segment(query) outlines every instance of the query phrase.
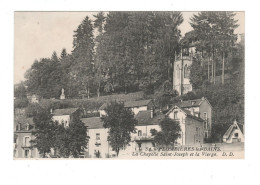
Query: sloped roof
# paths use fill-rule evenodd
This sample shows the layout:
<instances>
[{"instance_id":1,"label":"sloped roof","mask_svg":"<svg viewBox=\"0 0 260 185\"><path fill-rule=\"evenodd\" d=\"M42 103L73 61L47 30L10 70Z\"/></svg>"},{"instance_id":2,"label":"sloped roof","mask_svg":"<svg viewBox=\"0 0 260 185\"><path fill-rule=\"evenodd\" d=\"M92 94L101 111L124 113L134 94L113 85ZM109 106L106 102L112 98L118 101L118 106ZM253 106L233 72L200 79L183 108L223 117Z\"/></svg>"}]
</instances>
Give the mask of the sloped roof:
<instances>
[{"instance_id":1,"label":"sloped roof","mask_svg":"<svg viewBox=\"0 0 260 185\"><path fill-rule=\"evenodd\" d=\"M84 125L88 127L88 129L95 129L104 128L103 125L103 123L101 119L99 118L101 117L93 117L89 118L82 118L81 120L84 124Z\"/></svg>"},{"instance_id":2,"label":"sloped roof","mask_svg":"<svg viewBox=\"0 0 260 185\"><path fill-rule=\"evenodd\" d=\"M149 104L152 100L150 98L149 100L145 100L133 101L128 101L124 103L124 106L127 107L136 107L145 106Z\"/></svg>"},{"instance_id":3,"label":"sloped roof","mask_svg":"<svg viewBox=\"0 0 260 185\"><path fill-rule=\"evenodd\" d=\"M160 121L164 118L165 118L165 115L162 113L158 111L159 112L155 112L155 114L154 114L152 119L151 117L151 111L149 110L147 111L140 111L135 117L135 118L138 122L138 126L149 125L158 125Z\"/></svg>"},{"instance_id":4,"label":"sloped roof","mask_svg":"<svg viewBox=\"0 0 260 185\"><path fill-rule=\"evenodd\" d=\"M28 123L29 125L29 131L32 130L33 130L35 123L34 125L33 118L28 118L24 116L17 116L19 117L15 117L14 120L14 127L15 129L17 125L20 124L21 124L20 130L18 131L25 131L26 124Z\"/></svg>"},{"instance_id":5,"label":"sloped roof","mask_svg":"<svg viewBox=\"0 0 260 185\"><path fill-rule=\"evenodd\" d=\"M53 113L54 116L69 115L70 115L77 111L79 109L77 108L68 108L66 109L55 109Z\"/></svg>"},{"instance_id":6,"label":"sloped roof","mask_svg":"<svg viewBox=\"0 0 260 185\"><path fill-rule=\"evenodd\" d=\"M169 111L165 114L168 115L170 113L175 106L181 110L185 113L186 113L186 115L193 119L203 122L204 120L201 118L193 115L190 111L185 109L181 107L176 104L177 105L173 105L173 107L169 109Z\"/></svg>"},{"instance_id":7,"label":"sloped roof","mask_svg":"<svg viewBox=\"0 0 260 185\"><path fill-rule=\"evenodd\" d=\"M124 107L130 108L144 106L146 106L153 100L149 99L147 100L142 100L132 101L128 101L124 102ZM108 103L104 103L99 109L99 110L103 110L107 107Z\"/></svg>"},{"instance_id":8,"label":"sloped roof","mask_svg":"<svg viewBox=\"0 0 260 185\"><path fill-rule=\"evenodd\" d=\"M191 107L195 107L200 106L200 105L203 100L201 99L196 99L192 100L189 100L180 102L176 104L177 106L182 108Z\"/></svg>"},{"instance_id":9,"label":"sloped roof","mask_svg":"<svg viewBox=\"0 0 260 185\"><path fill-rule=\"evenodd\" d=\"M231 125L230 126L223 136L224 139L228 139L230 136L230 135L235 127L238 126L241 132L244 134L243 127L243 125L241 124L239 124L235 121L236 122Z\"/></svg>"}]
</instances>

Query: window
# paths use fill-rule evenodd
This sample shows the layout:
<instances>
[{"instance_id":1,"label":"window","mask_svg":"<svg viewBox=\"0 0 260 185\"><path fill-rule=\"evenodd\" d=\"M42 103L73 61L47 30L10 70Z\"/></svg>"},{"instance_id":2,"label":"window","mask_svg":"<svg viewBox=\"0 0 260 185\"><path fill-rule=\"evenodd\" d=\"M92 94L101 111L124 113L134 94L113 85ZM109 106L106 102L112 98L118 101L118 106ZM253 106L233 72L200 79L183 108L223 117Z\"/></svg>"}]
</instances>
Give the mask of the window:
<instances>
[{"instance_id":1,"label":"window","mask_svg":"<svg viewBox=\"0 0 260 185\"><path fill-rule=\"evenodd\" d=\"M205 132L204 135L205 138L208 138L208 132Z\"/></svg>"},{"instance_id":2,"label":"window","mask_svg":"<svg viewBox=\"0 0 260 185\"><path fill-rule=\"evenodd\" d=\"M204 121L204 129L207 129L207 123L208 122Z\"/></svg>"},{"instance_id":3,"label":"window","mask_svg":"<svg viewBox=\"0 0 260 185\"><path fill-rule=\"evenodd\" d=\"M27 136L24 138L24 146L28 146L26 147L30 146L30 138L31 137Z\"/></svg>"},{"instance_id":4,"label":"window","mask_svg":"<svg viewBox=\"0 0 260 185\"><path fill-rule=\"evenodd\" d=\"M174 114L174 119L178 119L178 111L175 111Z\"/></svg>"},{"instance_id":5,"label":"window","mask_svg":"<svg viewBox=\"0 0 260 185\"><path fill-rule=\"evenodd\" d=\"M189 70L187 64L184 66L184 78L189 78Z\"/></svg>"},{"instance_id":6,"label":"window","mask_svg":"<svg viewBox=\"0 0 260 185\"><path fill-rule=\"evenodd\" d=\"M238 137L239 134L237 133L233 134L236 136L234 137Z\"/></svg>"},{"instance_id":7,"label":"window","mask_svg":"<svg viewBox=\"0 0 260 185\"><path fill-rule=\"evenodd\" d=\"M25 129L26 130L28 131L29 129L29 124L27 122Z\"/></svg>"},{"instance_id":8,"label":"window","mask_svg":"<svg viewBox=\"0 0 260 185\"><path fill-rule=\"evenodd\" d=\"M207 120L207 112L204 112L203 116L204 120Z\"/></svg>"},{"instance_id":9,"label":"window","mask_svg":"<svg viewBox=\"0 0 260 185\"><path fill-rule=\"evenodd\" d=\"M99 141L100 139L100 133L96 133L96 140Z\"/></svg>"},{"instance_id":10,"label":"window","mask_svg":"<svg viewBox=\"0 0 260 185\"><path fill-rule=\"evenodd\" d=\"M27 158L29 157L29 150L24 150L24 157Z\"/></svg>"},{"instance_id":11,"label":"window","mask_svg":"<svg viewBox=\"0 0 260 185\"><path fill-rule=\"evenodd\" d=\"M138 136L142 136L142 131L140 130L138 130Z\"/></svg>"}]
</instances>

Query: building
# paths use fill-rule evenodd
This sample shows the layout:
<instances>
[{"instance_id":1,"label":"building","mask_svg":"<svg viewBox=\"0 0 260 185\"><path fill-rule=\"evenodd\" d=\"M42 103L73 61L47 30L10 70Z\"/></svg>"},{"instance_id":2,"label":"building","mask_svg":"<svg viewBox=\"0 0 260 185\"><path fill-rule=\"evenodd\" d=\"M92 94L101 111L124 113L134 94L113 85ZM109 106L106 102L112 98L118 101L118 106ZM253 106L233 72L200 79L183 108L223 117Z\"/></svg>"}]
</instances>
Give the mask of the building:
<instances>
[{"instance_id":1,"label":"building","mask_svg":"<svg viewBox=\"0 0 260 185\"><path fill-rule=\"evenodd\" d=\"M13 152L14 158L39 158L40 156L38 152L37 148L32 147L32 145L31 140L35 138L34 137L32 133L34 129L34 125L33 120L32 118L19 117L19 119L16 119L14 120L15 124L14 133Z\"/></svg>"},{"instance_id":2,"label":"building","mask_svg":"<svg viewBox=\"0 0 260 185\"><path fill-rule=\"evenodd\" d=\"M58 123L63 125L65 127L69 127L70 123L76 118L78 118L82 117L83 111L82 113L81 109L77 108L69 108L65 109L55 109L52 113L52 118L53 120L58 122Z\"/></svg>"},{"instance_id":3,"label":"building","mask_svg":"<svg viewBox=\"0 0 260 185\"><path fill-rule=\"evenodd\" d=\"M144 100L132 101L128 101L124 102L124 107L127 108L131 109L135 116L136 115L137 115L139 111L144 111L153 109L154 107L153 101L150 99L148 100ZM106 103L104 103L99 109L100 117L101 117L105 115L106 115L105 108L106 108L108 104Z\"/></svg>"},{"instance_id":4,"label":"building","mask_svg":"<svg viewBox=\"0 0 260 185\"><path fill-rule=\"evenodd\" d=\"M188 110L191 114L204 120L203 125L204 134L204 138L207 138L211 136L212 120L212 107L208 100L204 97L200 98L202 99L198 99L183 101L177 103L177 106L185 110Z\"/></svg>"},{"instance_id":5,"label":"building","mask_svg":"<svg viewBox=\"0 0 260 185\"><path fill-rule=\"evenodd\" d=\"M190 68L192 64L193 54L194 52L195 54L195 47L189 47L191 48L187 48L181 49L181 54L175 58L175 60L173 64L173 90L177 91L179 95L185 94L190 91L192 91L192 85L190 82Z\"/></svg>"},{"instance_id":6,"label":"building","mask_svg":"<svg viewBox=\"0 0 260 185\"><path fill-rule=\"evenodd\" d=\"M193 145L200 144L204 143L204 131L203 124L204 120L199 117L196 116L189 111L176 105L175 104L165 115L174 120L179 121L181 129L181 137L177 140L177 144L182 145Z\"/></svg>"},{"instance_id":7,"label":"building","mask_svg":"<svg viewBox=\"0 0 260 185\"><path fill-rule=\"evenodd\" d=\"M236 119L234 122L228 129L223 136L223 142L228 143L244 142L244 125L242 125L236 122Z\"/></svg>"},{"instance_id":8,"label":"building","mask_svg":"<svg viewBox=\"0 0 260 185\"><path fill-rule=\"evenodd\" d=\"M107 129L103 127L103 123L100 117L92 117L90 118L83 118L81 119L85 126L87 126L87 134L89 138L89 140L87 148L87 153L86 157L93 158L107 158L114 157L116 154L112 149L107 140L108 134L108 129Z\"/></svg>"}]
</instances>

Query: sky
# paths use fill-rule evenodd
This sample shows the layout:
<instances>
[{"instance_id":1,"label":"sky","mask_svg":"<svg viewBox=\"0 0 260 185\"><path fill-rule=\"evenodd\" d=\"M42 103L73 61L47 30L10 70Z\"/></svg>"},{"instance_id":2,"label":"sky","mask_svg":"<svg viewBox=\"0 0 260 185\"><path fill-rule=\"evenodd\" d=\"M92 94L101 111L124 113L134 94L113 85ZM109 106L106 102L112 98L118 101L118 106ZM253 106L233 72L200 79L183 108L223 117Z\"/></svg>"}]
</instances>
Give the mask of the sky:
<instances>
[{"instance_id":1,"label":"sky","mask_svg":"<svg viewBox=\"0 0 260 185\"><path fill-rule=\"evenodd\" d=\"M24 80L24 74L31 66L36 59L45 58L51 57L53 51L56 51L59 56L62 49L66 48L67 52L70 53L72 49L73 35L78 26L84 18L88 15L92 20L94 19L93 15L97 14L97 12L15 12L14 17L14 83L18 83ZM192 29L189 23L190 19L195 12L183 12L184 22L180 25L180 29L182 34L183 35ZM238 24L240 25L235 31L235 33L244 33L244 12L237 12L236 19L238 19Z\"/></svg>"}]
</instances>

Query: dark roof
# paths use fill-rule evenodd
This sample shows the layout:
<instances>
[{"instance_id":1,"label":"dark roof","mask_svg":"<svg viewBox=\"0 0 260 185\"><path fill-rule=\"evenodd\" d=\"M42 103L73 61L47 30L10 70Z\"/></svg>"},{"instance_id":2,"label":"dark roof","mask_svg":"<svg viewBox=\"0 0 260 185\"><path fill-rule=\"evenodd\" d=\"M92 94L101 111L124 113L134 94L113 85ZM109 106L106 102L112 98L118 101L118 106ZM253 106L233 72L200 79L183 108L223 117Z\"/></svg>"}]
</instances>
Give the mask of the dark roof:
<instances>
[{"instance_id":1,"label":"dark roof","mask_svg":"<svg viewBox=\"0 0 260 185\"><path fill-rule=\"evenodd\" d=\"M124 107L130 108L134 107L147 106L152 100L150 99L148 100L142 100L132 101L128 101L124 102ZM107 107L108 103L104 103L99 109L99 110L103 110Z\"/></svg>"},{"instance_id":2,"label":"dark roof","mask_svg":"<svg viewBox=\"0 0 260 185\"><path fill-rule=\"evenodd\" d=\"M66 115L70 115L77 111L79 109L77 108L69 108L67 109L55 109L53 113L54 116Z\"/></svg>"},{"instance_id":3,"label":"dark roof","mask_svg":"<svg viewBox=\"0 0 260 185\"><path fill-rule=\"evenodd\" d=\"M84 125L88 127L88 129L93 129L104 128L103 125L103 123L100 117L93 117L89 118L82 118L81 120L84 124Z\"/></svg>"},{"instance_id":4,"label":"dark roof","mask_svg":"<svg viewBox=\"0 0 260 185\"><path fill-rule=\"evenodd\" d=\"M183 108L176 104L177 105L172 105L174 106L170 109L169 110L166 114L167 116L169 114L172 109L176 106L177 107L185 113L187 114L187 116L193 119L203 122L204 120L201 118L193 115L190 111Z\"/></svg>"},{"instance_id":5,"label":"dark roof","mask_svg":"<svg viewBox=\"0 0 260 185\"><path fill-rule=\"evenodd\" d=\"M203 100L201 99L196 99L192 100L189 100L180 102L176 104L177 106L182 108L191 107L195 107L200 106L200 105Z\"/></svg>"},{"instance_id":6,"label":"dark roof","mask_svg":"<svg viewBox=\"0 0 260 185\"><path fill-rule=\"evenodd\" d=\"M124 106L127 107L135 107L146 106L152 101L150 98L149 100L145 100L133 101L128 101L124 103Z\"/></svg>"},{"instance_id":7,"label":"dark roof","mask_svg":"<svg viewBox=\"0 0 260 185\"><path fill-rule=\"evenodd\" d=\"M27 124L29 124L29 131L32 130L33 130L35 123L34 125L33 118L28 118L24 116L16 116L14 119L14 127L17 128L15 127L19 124L21 124L19 132L20 131L25 131L26 125Z\"/></svg>"},{"instance_id":8,"label":"dark roof","mask_svg":"<svg viewBox=\"0 0 260 185\"><path fill-rule=\"evenodd\" d=\"M165 118L165 115L163 113L159 112L160 111L154 113L153 118L151 118L151 111L149 110L147 111L140 111L135 117L135 118L138 122L138 126L149 125L158 125L160 121L164 118Z\"/></svg>"}]
</instances>

